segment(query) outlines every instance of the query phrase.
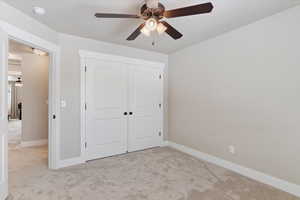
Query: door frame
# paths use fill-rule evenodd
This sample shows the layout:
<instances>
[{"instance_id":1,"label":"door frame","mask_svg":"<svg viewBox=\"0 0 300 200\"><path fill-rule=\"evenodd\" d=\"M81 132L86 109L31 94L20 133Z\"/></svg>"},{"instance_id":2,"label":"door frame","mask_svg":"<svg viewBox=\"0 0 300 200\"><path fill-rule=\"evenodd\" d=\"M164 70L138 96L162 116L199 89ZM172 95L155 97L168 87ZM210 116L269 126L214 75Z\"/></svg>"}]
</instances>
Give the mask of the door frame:
<instances>
[{"instance_id":1,"label":"door frame","mask_svg":"<svg viewBox=\"0 0 300 200\"><path fill-rule=\"evenodd\" d=\"M35 47L48 52L50 57L49 70L49 79L48 110L48 167L51 169L59 169L60 153L60 115L60 48L58 45L43 39L23 30L16 27L3 21L0 21L0 27L8 36L8 40L11 39L33 47ZM7 70L8 66L6 64L6 74L2 74L7 77Z\"/></svg>"},{"instance_id":2,"label":"door frame","mask_svg":"<svg viewBox=\"0 0 300 200\"><path fill-rule=\"evenodd\" d=\"M161 69L162 75L162 88L161 92L162 92L161 96L162 108L162 130L161 145L159 146L164 146L163 139L164 141L164 120L165 116L164 99L164 74L165 64L160 62L154 62L141 59L132 58L128 57L102 53L85 50L79 50L80 62L80 99L81 104L80 113L80 122L81 128L80 132L81 138L81 160L87 161L86 154L86 112L86 81L85 77L86 67L86 59L96 59L100 60L105 61L119 62L123 64L140 65L145 65L145 66L157 69Z\"/></svg>"}]
</instances>

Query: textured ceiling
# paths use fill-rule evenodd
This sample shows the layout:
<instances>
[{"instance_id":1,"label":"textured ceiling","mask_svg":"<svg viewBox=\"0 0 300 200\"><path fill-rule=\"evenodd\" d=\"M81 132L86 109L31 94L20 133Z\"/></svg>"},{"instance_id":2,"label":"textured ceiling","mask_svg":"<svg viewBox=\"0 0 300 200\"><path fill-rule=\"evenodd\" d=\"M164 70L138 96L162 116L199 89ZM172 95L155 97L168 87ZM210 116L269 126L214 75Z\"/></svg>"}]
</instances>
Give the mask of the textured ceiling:
<instances>
[{"instance_id":1,"label":"textured ceiling","mask_svg":"<svg viewBox=\"0 0 300 200\"><path fill-rule=\"evenodd\" d=\"M182 39L175 41L165 34L155 38L156 43L155 47L151 45L153 38L142 35L138 37L135 41L126 41L126 39L138 26L142 21L139 19L94 19L94 13L99 12L126 13L130 13L134 14L138 13L143 1L135 0L51 0L2 0L14 7L33 17L37 20L60 32L123 45L144 49L165 53L169 53L193 44L216 36L239 27L253 22L299 4L297 0L211 0L215 8L211 14L193 16L177 18L166 20L184 35ZM161 0L160 2L164 4L167 9L172 9L207 2L202 0ZM43 16L35 16L32 12L32 6L39 6L45 8L47 13Z\"/></svg>"}]
</instances>

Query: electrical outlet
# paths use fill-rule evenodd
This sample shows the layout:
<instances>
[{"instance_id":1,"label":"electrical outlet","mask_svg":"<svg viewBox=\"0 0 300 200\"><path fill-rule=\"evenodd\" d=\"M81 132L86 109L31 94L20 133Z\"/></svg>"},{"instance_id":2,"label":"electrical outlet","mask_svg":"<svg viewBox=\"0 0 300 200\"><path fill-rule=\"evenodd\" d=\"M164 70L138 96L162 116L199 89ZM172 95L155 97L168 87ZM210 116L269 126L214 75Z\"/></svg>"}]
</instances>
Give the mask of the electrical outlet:
<instances>
[{"instance_id":1,"label":"electrical outlet","mask_svg":"<svg viewBox=\"0 0 300 200\"><path fill-rule=\"evenodd\" d=\"M235 154L236 153L235 146L231 145L227 147L229 148L228 149L231 154Z\"/></svg>"}]
</instances>

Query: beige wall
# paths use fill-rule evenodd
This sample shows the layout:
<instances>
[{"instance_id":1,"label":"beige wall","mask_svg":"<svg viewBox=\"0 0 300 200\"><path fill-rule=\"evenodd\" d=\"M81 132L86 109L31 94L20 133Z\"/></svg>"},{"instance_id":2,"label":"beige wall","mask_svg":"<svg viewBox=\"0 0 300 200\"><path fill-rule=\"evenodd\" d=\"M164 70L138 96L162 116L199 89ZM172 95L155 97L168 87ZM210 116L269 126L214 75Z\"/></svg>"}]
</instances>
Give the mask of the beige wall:
<instances>
[{"instance_id":1,"label":"beige wall","mask_svg":"<svg viewBox=\"0 0 300 200\"><path fill-rule=\"evenodd\" d=\"M33 54L22 54L22 72L23 86L21 90L22 96L23 109L22 130L22 141L32 141L39 140L48 139L48 107L47 103L48 97L48 74L49 56L40 56Z\"/></svg>"},{"instance_id":2,"label":"beige wall","mask_svg":"<svg viewBox=\"0 0 300 200\"><path fill-rule=\"evenodd\" d=\"M300 37L300 7L296 7L276 15L210 40L174 53L169 58L169 140L233 162L300 185L300 143L300 77L300 61L299 57ZM228 145L235 145L237 154L229 154Z\"/></svg>"}]
</instances>

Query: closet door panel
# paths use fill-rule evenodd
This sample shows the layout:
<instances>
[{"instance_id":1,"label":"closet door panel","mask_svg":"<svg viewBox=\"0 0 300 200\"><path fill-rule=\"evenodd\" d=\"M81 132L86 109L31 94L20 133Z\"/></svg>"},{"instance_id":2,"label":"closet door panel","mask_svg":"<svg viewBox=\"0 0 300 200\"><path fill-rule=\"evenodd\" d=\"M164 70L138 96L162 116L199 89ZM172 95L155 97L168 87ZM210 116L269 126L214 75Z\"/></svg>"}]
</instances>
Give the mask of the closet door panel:
<instances>
[{"instance_id":1,"label":"closet door panel","mask_svg":"<svg viewBox=\"0 0 300 200\"><path fill-rule=\"evenodd\" d=\"M129 111L133 113L129 115L128 138L128 151L135 151L149 148L159 146L161 145L162 137L161 133L162 131L162 108L158 105L162 104L162 81L160 77L161 73L161 70L152 68L145 66L129 66Z\"/></svg>"},{"instance_id":2,"label":"closet door panel","mask_svg":"<svg viewBox=\"0 0 300 200\"><path fill-rule=\"evenodd\" d=\"M127 67L119 63L110 62L93 59L87 60L86 85L86 100L87 106L86 119L86 123L87 159L90 160L125 153L127 150L127 116L123 115L127 108Z\"/></svg>"}]
</instances>

